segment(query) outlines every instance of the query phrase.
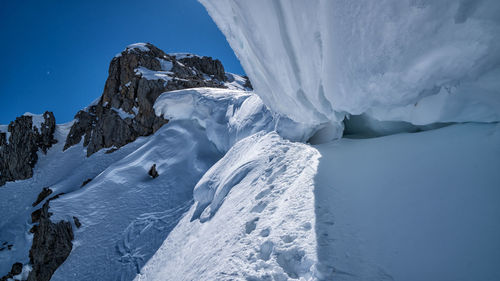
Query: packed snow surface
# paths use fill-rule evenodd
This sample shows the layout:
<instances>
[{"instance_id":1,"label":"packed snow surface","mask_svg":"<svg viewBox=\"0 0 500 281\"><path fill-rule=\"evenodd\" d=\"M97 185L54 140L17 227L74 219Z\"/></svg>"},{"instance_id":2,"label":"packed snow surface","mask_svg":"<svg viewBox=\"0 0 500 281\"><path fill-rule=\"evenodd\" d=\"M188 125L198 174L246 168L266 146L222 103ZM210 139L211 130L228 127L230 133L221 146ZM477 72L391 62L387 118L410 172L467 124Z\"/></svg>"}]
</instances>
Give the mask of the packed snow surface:
<instances>
[{"instance_id":1,"label":"packed snow surface","mask_svg":"<svg viewBox=\"0 0 500 281\"><path fill-rule=\"evenodd\" d=\"M414 0L353 1L343 0L301 0L297 1L275 0L200 0L226 37L252 82L256 92L272 110L286 115L294 120L315 125L327 122L337 123L343 119L345 114L368 114L373 118L384 121L406 121L419 125L441 122L457 122L468 121L491 122L500 120L500 16L500 2L496 0L446 0L436 1Z\"/></svg>"},{"instance_id":2,"label":"packed snow surface","mask_svg":"<svg viewBox=\"0 0 500 281\"><path fill-rule=\"evenodd\" d=\"M313 277L316 260L316 239L314 229L314 177L318 163L319 154L316 149L304 144L284 140L275 133L265 133L261 132L248 137L236 143L225 156L206 173L196 186L194 192L195 204L178 224L154 256L145 266L135 280L287 280L309 280Z\"/></svg>"},{"instance_id":3,"label":"packed snow surface","mask_svg":"<svg viewBox=\"0 0 500 281\"><path fill-rule=\"evenodd\" d=\"M420 133L395 135L379 138L355 140L347 139L315 146L322 155L315 180L315 193L316 233L318 245L318 278L324 280L403 280L407 281L432 280L466 281L471 280L492 281L500 279L500 172L500 124L467 124L452 126Z\"/></svg>"},{"instance_id":4,"label":"packed snow surface","mask_svg":"<svg viewBox=\"0 0 500 281\"><path fill-rule=\"evenodd\" d=\"M257 133L238 142L198 182L194 191L195 203L180 221L153 257L149 260L135 280L375 280L479 280L492 281L500 279L500 225L500 185L500 125L467 124L452 126L420 133L402 134L370 139L344 139L327 144L313 146L285 141L274 133Z\"/></svg>"},{"instance_id":5,"label":"packed snow surface","mask_svg":"<svg viewBox=\"0 0 500 281\"><path fill-rule=\"evenodd\" d=\"M172 122L164 126L152 137L140 139L129 145L128 155L109 166L89 183L80 189L51 203L51 211L56 214L50 219L56 221L63 219L71 221L73 216L78 217L82 225L80 229L75 229L75 237L74 246L70 256L54 275L51 280L68 280L69 276L83 281L90 272L97 272L102 280L131 280L143 265L161 244L173 227L192 203L192 188L203 174L221 155L206 138L201 128L187 123ZM160 176L154 179L148 175L148 171L154 163Z\"/></svg>"}]
</instances>

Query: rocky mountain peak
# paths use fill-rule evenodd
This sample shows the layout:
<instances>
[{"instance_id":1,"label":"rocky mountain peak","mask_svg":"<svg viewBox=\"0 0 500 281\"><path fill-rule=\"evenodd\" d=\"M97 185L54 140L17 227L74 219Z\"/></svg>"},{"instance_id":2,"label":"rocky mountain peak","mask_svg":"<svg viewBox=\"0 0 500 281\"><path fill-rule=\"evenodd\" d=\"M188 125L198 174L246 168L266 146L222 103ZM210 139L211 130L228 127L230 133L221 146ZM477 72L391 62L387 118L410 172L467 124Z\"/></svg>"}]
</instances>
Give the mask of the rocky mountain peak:
<instances>
[{"instance_id":1,"label":"rocky mountain peak","mask_svg":"<svg viewBox=\"0 0 500 281\"><path fill-rule=\"evenodd\" d=\"M125 50L115 56L111 61L103 93L97 104L77 113L75 117L76 121L72 127L65 144L64 150L80 142L84 136L84 144L87 148L88 157L102 148L118 148L134 140L138 137L152 134L169 121L155 115L153 108L154 103L161 93L175 90L199 87L208 87L227 88L225 83L227 80L224 68L219 60L195 55L171 55L167 54L150 43L138 43L127 46Z\"/></svg>"},{"instance_id":2,"label":"rocky mountain peak","mask_svg":"<svg viewBox=\"0 0 500 281\"><path fill-rule=\"evenodd\" d=\"M140 136L149 136L169 121L154 114L153 106L159 95L165 92L189 88L206 87L241 89L250 89L248 78L226 73L221 62L210 57L182 53L168 54L149 43L136 43L128 46L111 60L103 93L97 102L75 114L75 120L66 139L64 150L83 141L83 146L87 148L87 157L104 148L110 148L107 152L111 152L135 140ZM13 181L32 177L34 167L38 159L37 151L45 153L56 141L53 136L56 126L54 114L46 111L43 115L26 114L17 118L7 126L0 126L0 187L8 181Z\"/></svg>"}]
</instances>

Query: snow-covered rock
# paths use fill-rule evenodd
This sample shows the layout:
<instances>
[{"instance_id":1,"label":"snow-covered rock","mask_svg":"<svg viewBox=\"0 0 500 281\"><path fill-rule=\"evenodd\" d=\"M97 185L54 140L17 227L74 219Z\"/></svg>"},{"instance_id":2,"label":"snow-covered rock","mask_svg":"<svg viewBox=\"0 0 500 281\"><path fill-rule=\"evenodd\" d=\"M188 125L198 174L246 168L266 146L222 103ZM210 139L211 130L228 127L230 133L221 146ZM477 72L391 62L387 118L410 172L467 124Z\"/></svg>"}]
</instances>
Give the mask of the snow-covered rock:
<instances>
[{"instance_id":1,"label":"snow-covered rock","mask_svg":"<svg viewBox=\"0 0 500 281\"><path fill-rule=\"evenodd\" d=\"M227 88L244 90L248 89L245 78L234 74L226 74L223 65L219 60L204 56L189 55L180 55L178 59L175 55L169 55L153 45L148 43L137 43L129 46L111 61L109 68L109 74L101 97L94 103L76 114L74 123L66 141L65 149L77 144L83 139L83 145L87 147L87 151L89 156L103 148L119 148L135 140L140 136L149 136L169 121L154 114L153 105L157 97L164 92L186 88L207 87Z\"/></svg>"},{"instance_id":2,"label":"snow-covered rock","mask_svg":"<svg viewBox=\"0 0 500 281\"><path fill-rule=\"evenodd\" d=\"M335 124L343 120L345 114L367 114L376 120L389 121L406 121L420 125L438 122L457 122L470 121L485 122L500 121L500 4L497 0L469 1L444 0L440 1L390 0L377 1L317 0L290 1L272 0L200 0L226 37L252 82L256 92L272 110L286 115L294 120L315 125L327 122Z\"/></svg>"}]
</instances>

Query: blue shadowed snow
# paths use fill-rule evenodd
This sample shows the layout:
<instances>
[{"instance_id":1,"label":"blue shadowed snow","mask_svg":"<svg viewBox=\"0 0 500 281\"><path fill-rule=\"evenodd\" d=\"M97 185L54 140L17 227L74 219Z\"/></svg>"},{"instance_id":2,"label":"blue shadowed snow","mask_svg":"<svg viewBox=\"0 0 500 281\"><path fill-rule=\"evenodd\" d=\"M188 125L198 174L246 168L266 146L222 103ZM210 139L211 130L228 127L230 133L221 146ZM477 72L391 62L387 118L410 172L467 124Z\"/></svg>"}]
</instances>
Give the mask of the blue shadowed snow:
<instances>
[{"instance_id":1,"label":"blue shadowed snow","mask_svg":"<svg viewBox=\"0 0 500 281\"><path fill-rule=\"evenodd\" d=\"M316 234L318 246L318 276L320 280L356 281L361 280L448 280L459 281L474 280L491 281L500 280L500 204L500 126L496 124L464 124L413 134L402 134L370 139L343 139L336 142L315 146L322 155L315 181Z\"/></svg>"}]
</instances>

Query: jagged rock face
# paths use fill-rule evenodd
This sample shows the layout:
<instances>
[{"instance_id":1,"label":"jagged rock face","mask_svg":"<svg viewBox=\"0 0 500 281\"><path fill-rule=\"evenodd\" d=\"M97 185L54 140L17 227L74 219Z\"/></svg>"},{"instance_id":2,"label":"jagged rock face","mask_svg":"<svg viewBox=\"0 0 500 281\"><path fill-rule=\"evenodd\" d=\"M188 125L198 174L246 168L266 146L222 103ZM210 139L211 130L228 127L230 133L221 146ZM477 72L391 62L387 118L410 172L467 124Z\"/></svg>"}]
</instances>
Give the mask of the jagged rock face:
<instances>
[{"instance_id":1,"label":"jagged rock face","mask_svg":"<svg viewBox=\"0 0 500 281\"><path fill-rule=\"evenodd\" d=\"M169 121L155 115L153 106L158 96L164 92L188 88L201 87L224 87L225 71L220 61L207 57L191 56L177 60L175 56L170 56L151 44L133 44L110 61L109 74L101 98L97 104L78 112L75 117L76 121L73 125L68 135L64 150L80 142L84 136L83 145L87 147L87 155L89 156L103 148L120 147L134 141L137 137L151 135Z\"/></svg>"},{"instance_id":2,"label":"jagged rock face","mask_svg":"<svg viewBox=\"0 0 500 281\"><path fill-rule=\"evenodd\" d=\"M245 82L243 86L249 89L252 89L253 91L253 87L249 78L247 77L249 76L243 76L244 79L245 77Z\"/></svg>"},{"instance_id":3,"label":"jagged rock face","mask_svg":"<svg viewBox=\"0 0 500 281\"><path fill-rule=\"evenodd\" d=\"M53 192L52 189L48 188L49 187L44 187L40 193L39 194L36 201L31 205L34 207L40 203Z\"/></svg>"},{"instance_id":4,"label":"jagged rock face","mask_svg":"<svg viewBox=\"0 0 500 281\"><path fill-rule=\"evenodd\" d=\"M74 236L71 223L66 221L61 221L57 223L53 223L50 219L49 204L50 199L48 200L40 210L39 224L35 227L32 246L30 250L30 263L32 266L32 270L29 274L27 281L49 281L55 271L66 259L69 255L72 249L72 241ZM56 197L51 198L52 199L58 198Z\"/></svg>"},{"instance_id":5,"label":"jagged rock face","mask_svg":"<svg viewBox=\"0 0 500 281\"><path fill-rule=\"evenodd\" d=\"M139 125L136 121L131 118L122 119L117 112L108 107L103 106L98 104L90 107L87 111L79 111L75 117L76 121L71 128L66 141L65 149L80 142L83 135L84 139L83 145L87 147L87 155L89 156L96 152L102 148L106 148L114 146L120 147L136 139L138 136L151 134L168 121L161 118L155 117L152 123L157 126L151 126L151 130L146 133L140 134L144 130L135 130Z\"/></svg>"},{"instance_id":6,"label":"jagged rock face","mask_svg":"<svg viewBox=\"0 0 500 281\"><path fill-rule=\"evenodd\" d=\"M30 178L33 174L33 168L38 160L37 151L40 149L44 154L54 144L57 142L54 138L55 124L55 118L52 112L46 112L43 114L44 122L40 124L40 129L33 125L33 117L28 115L17 117L15 121L11 122L8 127L10 134L8 141L5 133L0 133L0 186L5 184L8 181L12 181Z\"/></svg>"},{"instance_id":7,"label":"jagged rock face","mask_svg":"<svg viewBox=\"0 0 500 281\"><path fill-rule=\"evenodd\" d=\"M222 64L218 59L214 60L209 57L204 57L192 56L190 57L183 58L179 60L179 61L186 66L194 68L199 70L204 73L215 76L214 78L224 82L225 78L225 71Z\"/></svg>"}]
</instances>

